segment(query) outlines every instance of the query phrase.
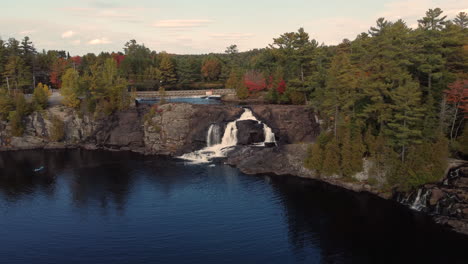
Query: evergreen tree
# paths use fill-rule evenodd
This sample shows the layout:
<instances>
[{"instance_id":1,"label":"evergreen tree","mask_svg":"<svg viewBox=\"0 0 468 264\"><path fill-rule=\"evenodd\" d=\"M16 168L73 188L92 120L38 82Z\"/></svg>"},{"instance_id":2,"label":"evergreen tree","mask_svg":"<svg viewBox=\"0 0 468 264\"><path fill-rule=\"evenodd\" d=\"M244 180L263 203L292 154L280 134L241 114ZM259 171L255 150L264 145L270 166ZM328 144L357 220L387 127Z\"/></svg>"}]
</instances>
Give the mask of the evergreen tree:
<instances>
[{"instance_id":1,"label":"evergreen tree","mask_svg":"<svg viewBox=\"0 0 468 264\"><path fill-rule=\"evenodd\" d=\"M320 174L322 170L323 160L323 150L319 143L316 142L310 146L308 150L308 154L305 163L305 167L309 169L314 170L319 174Z\"/></svg>"},{"instance_id":2,"label":"evergreen tree","mask_svg":"<svg viewBox=\"0 0 468 264\"><path fill-rule=\"evenodd\" d=\"M409 145L414 144L421 143L421 134L422 136L421 126L424 110L421 106L421 93L419 89L418 84L408 79L405 83L403 83L391 94L394 104L392 104L393 116L392 120L388 123L389 131L388 131L392 141L395 146L400 148L401 159L404 163L407 148Z\"/></svg>"},{"instance_id":3,"label":"evergreen tree","mask_svg":"<svg viewBox=\"0 0 468 264\"><path fill-rule=\"evenodd\" d=\"M455 25L459 26L460 28L464 29L468 27L468 17L466 13L464 12L459 12L454 20Z\"/></svg>"},{"instance_id":4,"label":"evergreen tree","mask_svg":"<svg viewBox=\"0 0 468 264\"><path fill-rule=\"evenodd\" d=\"M324 149L324 159L322 167L322 172L325 176L340 175L340 148L336 139L332 139L331 141L327 143Z\"/></svg>"},{"instance_id":5,"label":"evergreen tree","mask_svg":"<svg viewBox=\"0 0 468 264\"><path fill-rule=\"evenodd\" d=\"M169 54L165 53L161 53L162 58L160 63L159 70L161 74L161 80L163 85L168 84L172 84L176 82L177 82L177 78L175 70L174 64Z\"/></svg>"},{"instance_id":6,"label":"evergreen tree","mask_svg":"<svg viewBox=\"0 0 468 264\"><path fill-rule=\"evenodd\" d=\"M330 69L329 68L326 87L321 108L329 120L333 120L334 132L335 136L336 136L339 123L339 118L341 115L346 116L351 116L354 112L354 107L358 97L357 88L357 69L351 65L348 54L343 51L339 51L337 55L333 58Z\"/></svg>"},{"instance_id":7,"label":"evergreen tree","mask_svg":"<svg viewBox=\"0 0 468 264\"><path fill-rule=\"evenodd\" d=\"M445 23L445 20L446 16L441 16L443 12L440 8L436 8L434 9L430 9L426 12L426 16L419 20L418 19L419 27L421 28L431 30L442 30Z\"/></svg>"}]
</instances>

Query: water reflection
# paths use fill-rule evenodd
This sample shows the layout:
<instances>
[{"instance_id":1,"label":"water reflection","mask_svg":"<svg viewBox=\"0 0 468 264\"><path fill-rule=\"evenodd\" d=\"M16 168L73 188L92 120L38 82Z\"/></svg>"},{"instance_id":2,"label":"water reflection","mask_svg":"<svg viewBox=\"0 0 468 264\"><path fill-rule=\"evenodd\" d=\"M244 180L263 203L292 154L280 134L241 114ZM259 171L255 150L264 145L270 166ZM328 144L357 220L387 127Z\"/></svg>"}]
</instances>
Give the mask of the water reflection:
<instances>
[{"instance_id":1,"label":"water reflection","mask_svg":"<svg viewBox=\"0 0 468 264\"><path fill-rule=\"evenodd\" d=\"M415 213L393 203L368 195L345 191L326 184L289 177L263 176L247 176L228 166L187 165L183 162L162 157L148 157L132 153L76 150L63 151L28 151L0 153L0 221L9 228L0 228L0 259L6 258L12 264L17 257L18 263L117 263L156 262L168 263L187 261L209 263L231 262L276 263L304 262L323 263L466 263L467 238L448 232L423 215ZM34 168L45 167L43 171L35 173ZM36 261L37 254L43 256L42 261ZM82 249L75 253L74 248Z\"/></svg>"},{"instance_id":2,"label":"water reflection","mask_svg":"<svg viewBox=\"0 0 468 264\"><path fill-rule=\"evenodd\" d=\"M461 263L466 260L466 250L468 246L468 239L461 235L453 233L434 223L429 217L415 212L389 201L383 200L364 193L358 194L319 182L309 181L294 178L289 179L274 177L271 183L274 188L280 195L288 225L289 238L297 253L305 254L307 248L315 248L320 249L321 262L328 263L400 263L404 262L415 263Z\"/></svg>"}]
</instances>

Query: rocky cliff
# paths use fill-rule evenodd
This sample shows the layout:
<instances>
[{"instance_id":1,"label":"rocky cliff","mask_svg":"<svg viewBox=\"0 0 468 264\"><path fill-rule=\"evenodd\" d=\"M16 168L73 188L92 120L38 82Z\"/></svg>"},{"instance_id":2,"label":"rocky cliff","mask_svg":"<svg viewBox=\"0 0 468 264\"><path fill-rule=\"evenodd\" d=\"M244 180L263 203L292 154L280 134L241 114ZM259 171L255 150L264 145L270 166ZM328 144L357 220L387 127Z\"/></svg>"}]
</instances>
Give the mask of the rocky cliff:
<instances>
[{"instance_id":1,"label":"rocky cliff","mask_svg":"<svg viewBox=\"0 0 468 264\"><path fill-rule=\"evenodd\" d=\"M128 150L148 154L178 155L196 150L206 146L206 137L209 126L214 123L222 126L238 118L243 111L241 107L214 105L196 105L180 103L164 104L151 112L148 106L134 107L108 116L102 115L83 115L72 109L61 106L56 106L41 112L35 112L23 120L25 125L25 134L20 137L11 137L11 128L4 122L0 122L0 150L11 150L45 148L67 148L80 147L92 149ZM301 106L273 106L263 105L251 107L256 116L272 128L281 143L306 142L311 142L319 132L319 126L311 110ZM254 124L245 124L240 137L243 144L247 145L261 136ZM53 118L58 118L63 124L63 139L58 142L51 140L54 129Z\"/></svg>"}]
</instances>

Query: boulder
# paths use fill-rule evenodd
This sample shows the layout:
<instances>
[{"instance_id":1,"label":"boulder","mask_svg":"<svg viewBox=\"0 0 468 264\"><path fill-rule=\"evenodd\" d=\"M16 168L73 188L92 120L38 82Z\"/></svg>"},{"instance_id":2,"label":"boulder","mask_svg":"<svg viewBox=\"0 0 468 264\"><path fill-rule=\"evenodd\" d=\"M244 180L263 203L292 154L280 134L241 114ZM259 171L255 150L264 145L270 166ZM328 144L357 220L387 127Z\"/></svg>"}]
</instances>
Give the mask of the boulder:
<instances>
[{"instance_id":1,"label":"boulder","mask_svg":"<svg viewBox=\"0 0 468 264\"><path fill-rule=\"evenodd\" d=\"M238 145L250 145L256 143L260 143L265 141L264 129L264 125L263 124L253 120L244 120L236 122L237 128L237 133Z\"/></svg>"}]
</instances>

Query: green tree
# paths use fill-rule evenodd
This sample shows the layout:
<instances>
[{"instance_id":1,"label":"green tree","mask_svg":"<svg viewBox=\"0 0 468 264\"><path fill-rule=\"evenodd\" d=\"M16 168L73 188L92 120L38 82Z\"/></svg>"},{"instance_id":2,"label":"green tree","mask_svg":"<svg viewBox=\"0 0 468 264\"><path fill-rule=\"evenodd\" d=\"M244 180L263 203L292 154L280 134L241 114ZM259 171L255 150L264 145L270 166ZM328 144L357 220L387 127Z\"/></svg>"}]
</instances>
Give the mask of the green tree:
<instances>
[{"instance_id":1,"label":"green tree","mask_svg":"<svg viewBox=\"0 0 468 264\"><path fill-rule=\"evenodd\" d=\"M435 30L442 30L445 23L445 20L446 16L441 16L443 12L440 8L436 8L434 9L430 9L426 12L426 16L419 20L418 21L419 27L424 29Z\"/></svg>"},{"instance_id":2,"label":"green tree","mask_svg":"<svg viewBox=\"0 0 468 264\"><path fill-rule=\"evenodd\" d=\"M1 89L0 87L0 120L7 120L8 118L9 113L15 109L15 103L12 96L9 93L8 94L6 89Z\"/></svg>"},{"instance_id":3,"label":"green tree","mask_svg":"<svg viewBox=\"0 0 468 264\"><path fill-rule=\"evenodd\" d=\"M468 27L468 17L466 12L459 12L454 20L455 25L459 26L460 28L464 29Z\"/></svg>"},{"instance_id":4,"label":"green tree","mask_svg":"<svg viewBox=\"0 0 468 264\"><path fill-rule=\"evenodd\" d=\"M322 169L324 156L323 149L320 144L316 142L309 147L308 151L308 155L305 161L305 167L309 169L314 170L319 174L321 173Z\"/></svg>"},{"instance_id":5,"label":"green tree","mask_svg":"<svg viewBox=\"0 0 468 264\"><path fill-rule=\"evenodd\" d=\"M340 116L352 116L354 112L354 107L358 97L358 93L357 89L358 79L357 77L358 73L357 69L351 65L348 54L340 50L337 55L333 58L330 69L328 71L328 75L326 87L321 106L322 111L324 112L328 120L333 120L334 134L337 135L337 130L340 120L339 121Z\"/></svg>"},{"instance_id":6,"label":"green tree","mask_svg":"<svg viewBox=\"0 0 468 264\"><path fill-rule=\"evenodd\" d=\"M419 89L419 85L415 82L408 79L406 82L401 84L391 95L394 102L392 105L393 113L393 118L388 124L389 130L389 134L394 145L399 148L402 162L404 162L407 148L409 145L421 143L421 137L422 135L421 126L424 110L421 106L421 93Z\"/></svg>"},{"instance_id":7,"label":"green tree","mask_svg":"<svg viewBox=\"0 0 468 264\"><path fill-rule=\"evenodd\" d=\"M80 102L79 97L80 93L79 92L80 88L79 81L79 75L77 71L71 68L68 68L62 78L62 87L60 90L61 94L63 97L63 104L69 107L76 108L79 106Z\"/></svg>"},{"instance_id":8,"label":"green tree","mask_svg":"<svg viewBox=\"0 0 468 264\"><path fill-rule=\"evenodd\" d=\"M35 109L40 110L46 109L48 105L49 91L50 93L48 86L41 83L39 83L34 90L33 95L33 104L35 108Z\"/></svg>"},{"instance_id":9,"label":"green tree","mask_svg":"<svg viewBox=\"0 0 468 264\"><path fill-rule=\"evenodd\" d=\"M322 173L326 176L339 175L341 174L340 167L340 148L336 139L332 139L331 141L327 143L324 149L324 159L322 167Z\"/></svg>"},{"instance_id":10,"label":"green tree","mask_svg":"<svg viewBox=\"0 0 468 264\"><path fill-rule=\"evenodd\" d=\"M161 77L162 85L168 84L172 84L176 82L177 82L177 78L174 64L170 55L166 53L160 53L161 57L161 62L159 68L160 74L161 72Z\"/></svg>"}]
</instances>

